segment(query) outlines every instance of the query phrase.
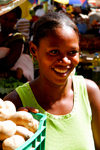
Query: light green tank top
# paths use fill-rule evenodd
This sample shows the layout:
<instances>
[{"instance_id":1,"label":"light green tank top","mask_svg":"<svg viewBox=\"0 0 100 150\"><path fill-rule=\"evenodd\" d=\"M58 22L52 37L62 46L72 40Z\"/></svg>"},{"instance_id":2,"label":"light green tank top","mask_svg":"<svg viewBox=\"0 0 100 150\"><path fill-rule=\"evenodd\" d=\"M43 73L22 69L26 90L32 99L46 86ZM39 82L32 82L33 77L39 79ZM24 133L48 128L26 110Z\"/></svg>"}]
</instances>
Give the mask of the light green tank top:
<instances>
[{"instance_id":1,"label":"light green tank top","mask_svg":"<svg viewBox=\"0 0 100 150\"><path fill-rule=\"evenodd\" d=\"M28 106L37 108L42 113L46 114L47 116L47 120L46 139L46 150L95 150L94 146L94 142L91 127L91 110L88 98L85 82L84 78L81 76L73 76L72 79L73 77L74 96L74 105L72 110L71 113L64 115L53 115L45 111L38 103L35 98L29 85L29 83L24 84L24 85L17 88L16 90L19 95L22 102L23 106Z\"/></svg>"}]
</instances>

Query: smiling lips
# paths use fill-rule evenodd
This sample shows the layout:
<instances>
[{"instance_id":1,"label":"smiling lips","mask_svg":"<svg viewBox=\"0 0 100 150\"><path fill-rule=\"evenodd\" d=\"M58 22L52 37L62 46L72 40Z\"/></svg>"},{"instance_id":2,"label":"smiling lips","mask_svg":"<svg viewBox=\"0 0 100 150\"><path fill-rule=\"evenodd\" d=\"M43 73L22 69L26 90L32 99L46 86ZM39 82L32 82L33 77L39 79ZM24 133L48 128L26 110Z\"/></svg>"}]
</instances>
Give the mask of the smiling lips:
<instances>
[{"instance_id":1,"label":"smiling lips","mask_svg":"<svg viewBox=\"0 0 100 150\"><path fill-rule=\"evenodd\" d=\"M67 73L67 71L68 71L70 67L65 68L59 67L61 68L56 67L52 69L54 70L54 71L61 74Z\"/></svg>"}]
</instances>

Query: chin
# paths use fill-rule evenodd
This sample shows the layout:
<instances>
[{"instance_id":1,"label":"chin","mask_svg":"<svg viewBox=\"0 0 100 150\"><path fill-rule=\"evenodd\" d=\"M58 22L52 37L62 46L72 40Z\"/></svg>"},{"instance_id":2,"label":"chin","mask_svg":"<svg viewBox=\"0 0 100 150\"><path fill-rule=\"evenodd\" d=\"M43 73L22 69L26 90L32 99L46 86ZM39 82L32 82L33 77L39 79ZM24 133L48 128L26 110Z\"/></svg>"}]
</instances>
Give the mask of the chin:
<instances>
[{"instance_id":1,"label":"chin","mask_svg":"<svg viewBox=\"0 0 100 150\"><path fill-rule=\"evenodd\" d=\"M54 86L55 87L63 86L66 85L68 78L64 77L66 78L60 78L53 80L51 80L50 84ZM49 81L50 81L50 80L49 79Z\"/></svg>"}]
</instances>

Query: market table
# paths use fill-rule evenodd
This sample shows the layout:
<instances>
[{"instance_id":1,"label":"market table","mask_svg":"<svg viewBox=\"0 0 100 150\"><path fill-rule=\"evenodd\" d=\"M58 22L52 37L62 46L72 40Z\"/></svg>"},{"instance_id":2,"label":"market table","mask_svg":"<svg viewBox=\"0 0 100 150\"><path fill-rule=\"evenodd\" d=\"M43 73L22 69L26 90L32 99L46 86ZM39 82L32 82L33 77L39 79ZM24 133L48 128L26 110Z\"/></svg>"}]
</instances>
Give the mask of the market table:
<instances>
[{"instance_id":1,"label":"market table","mask_svg":"<svg viewBox=\"0 0 100 150\"><path fill-rule=\"evenodd\" d=\"M99 73L95 72L97 73L93 72L93 67L92 62L93 64L93 58L94 54L86 54L86 52L83 56L83 58L81 55L79 64L76 68L76 74L81 75L82 75L86 78L90 79L94 81L98 84L98 85L100 89L100 77L99 79L100 75L100 71ZM98 81L95 80L98 79ZM95 77L96 74L96 79Z\"/></svg>"}]
</instances>

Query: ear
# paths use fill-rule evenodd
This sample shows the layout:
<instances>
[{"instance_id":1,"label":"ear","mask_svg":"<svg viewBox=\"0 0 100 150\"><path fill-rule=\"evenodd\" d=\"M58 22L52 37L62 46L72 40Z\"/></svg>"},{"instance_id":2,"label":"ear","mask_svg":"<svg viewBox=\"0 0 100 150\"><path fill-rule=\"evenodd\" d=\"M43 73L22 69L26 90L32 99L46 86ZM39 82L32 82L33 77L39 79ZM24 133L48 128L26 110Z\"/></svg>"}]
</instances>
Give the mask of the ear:
<instances>
[{"instance_id":1,"label":"ear","mask_svg":"<svg viewBox=\"0 0 100 150\"><path fill-rule=\"evenodd\" d=\"M37 52L38 50L36 45L31 41L29 44L29 47L31 48L29 48L32 55L34 57L37 59Z\"/></svg>"}]
</instances>

